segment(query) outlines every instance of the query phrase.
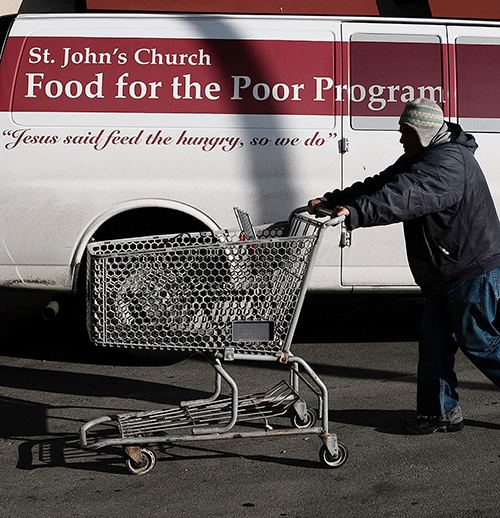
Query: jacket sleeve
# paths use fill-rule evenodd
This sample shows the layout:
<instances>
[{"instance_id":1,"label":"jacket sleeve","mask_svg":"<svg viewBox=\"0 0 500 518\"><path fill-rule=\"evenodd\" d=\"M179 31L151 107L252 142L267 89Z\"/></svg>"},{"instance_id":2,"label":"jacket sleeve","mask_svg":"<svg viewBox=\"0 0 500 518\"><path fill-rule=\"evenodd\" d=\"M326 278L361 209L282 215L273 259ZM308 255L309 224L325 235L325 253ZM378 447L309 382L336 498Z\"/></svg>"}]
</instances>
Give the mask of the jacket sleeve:
<instances>
[{"instance_id":1,"label":"jacket sleeve","mask_svg":"<svg viewBox=\"0 0 500 518\"><path fill-rule=\"evenodd\" d=\"M394 179L397 173L410 167L410 165L404 155L392 165L380 173L372 177L367 178L363 181L354 183L353 185L342 190L338 189L324 194L322 199L327 208L333 208L336 206L341 206L352 205L355 200L361 196L366 195L370 195L379 190L386 184Z\"/></svg>"},{"instance_id":2,"label":"jacket sleeve","mask_svg":"<svg viewBox=\"0 0 500 518\"><path fill-rule=\"evenodd\" d=\"M363 194L357 198L352 205L354 211L350 223L350 228L380 226L409 220L441 211L451 207L462 199L465 187L465 161L459 146L451 144L445 144L429 151L424 157L422 161L415 164L408 171L397 175L378 190L368 194Z\"/></svg>"}]
</instances>

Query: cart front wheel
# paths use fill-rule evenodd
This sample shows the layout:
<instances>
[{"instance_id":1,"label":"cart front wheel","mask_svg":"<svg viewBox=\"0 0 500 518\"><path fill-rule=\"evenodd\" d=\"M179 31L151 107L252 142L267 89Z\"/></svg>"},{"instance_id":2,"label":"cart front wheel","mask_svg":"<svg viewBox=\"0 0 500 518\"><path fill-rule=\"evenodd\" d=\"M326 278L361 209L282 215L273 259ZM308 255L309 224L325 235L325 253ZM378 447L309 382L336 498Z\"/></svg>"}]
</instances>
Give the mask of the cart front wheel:
<instances>
[{"instance_id":1,"label":"cart front wheel","mask_svg":"<svg viewBox=\"0 0 500 518\"><path fill-rule=\"evenodd\" d=\"M345 445L339 442L338 445L338 453L337 458L333 456L325 445L322 446L319 453L320 459L324 466L330 468L337 468L343 465L346 461L348 457L348 451Z\"/></svg>"},{"instance_id":2,"label":"cart front wheel","mask_svg":"<svg viewBox=\"0 0 500 518\"><path fill-rule=\"evenodd\" d=\"M312 409L307 409L305 418L303 420L296 414L293 415L291 419L292 425L297 428L301 429L313 427L316 422L317 418L316 412Z\"/></svg>"},{"instance_id":3,"label":"cart front wheel","mask_svg":"<svg viewBox=\"0 0 500 518\"><path fill-rule=\"evenodd\" d=\"M126 465L129 471L133 474L138 475L142 475L147 473L152 470L156 463L156 457L154 453L150 450L145 448L141 448L141 458L139 462L137 462L130 458L126 458Z\"/></svg>"}]
</instances>

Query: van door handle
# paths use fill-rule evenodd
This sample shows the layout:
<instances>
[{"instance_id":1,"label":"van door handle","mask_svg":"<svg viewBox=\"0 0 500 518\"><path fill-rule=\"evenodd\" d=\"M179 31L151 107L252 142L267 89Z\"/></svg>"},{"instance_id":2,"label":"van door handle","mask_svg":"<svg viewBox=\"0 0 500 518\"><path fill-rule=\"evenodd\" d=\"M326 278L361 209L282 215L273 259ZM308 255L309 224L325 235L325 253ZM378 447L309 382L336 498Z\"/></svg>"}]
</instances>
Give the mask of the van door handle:
<instances>
[{"instance_id":1,"label":"van door handle","mask_svg":"<svg viewBox=\"0 0 500 518\"><path fill-rule=\"evenodd\" d=\"M343 223L342 222L341 229L340 246L341 248L350 247L352 242L352 232L346 228L345 224Z\"/></svg>"},{"instance_id":2,"label":"van door handle","mask_svg":"<svg viewBox=\"0 0 500 518\"><path fill-rule=\"evenodd\" d=\"M340 154L344 154L348 152L349 150L349 139L344 137L345 138L341 138L338 143L339 148L339 152Z\"/></svg>"}]
</instances>

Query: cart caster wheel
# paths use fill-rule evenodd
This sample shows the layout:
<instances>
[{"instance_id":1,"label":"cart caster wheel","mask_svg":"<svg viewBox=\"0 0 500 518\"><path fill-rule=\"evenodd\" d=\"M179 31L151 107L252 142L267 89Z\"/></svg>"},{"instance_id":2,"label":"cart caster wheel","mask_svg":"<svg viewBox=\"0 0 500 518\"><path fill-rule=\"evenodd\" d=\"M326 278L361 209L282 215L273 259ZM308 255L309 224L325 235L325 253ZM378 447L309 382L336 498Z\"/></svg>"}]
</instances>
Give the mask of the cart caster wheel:
<instances>
[{"instance_id":1,"label":"cart caster wheel","mask_svg":"<svg viewBox=\"0 0 500 518\"><path fill-rule=\"evenodd\" d=\"M154 453L150 450L145 448L141 448L141 462L136 462L130 458L126 458L126 465L129 471L133 474L138 475L142 475L147 473L152 470L156 463L156 457Z\"/></svg>"},{"instance_id":2,"label":"cart caster wheel","mask_svg":"<svg viewBox=\"0 0 500 518\"><path fill-rule=\"evenodd\" d=\"M303 420L296 414L292 415L291 421L292 425L297 428L302 429L313 427L316 422L317 418L316 412L312 409L307 409L305 419Z\"/></svg>"},{"instance_id":3,"label":"cart caster wheel","mask_svg":"<svg viewBox=\"0 0 500 518\"><path fill-rule=\"evenodd\" d=\"M324 466L330 468L337 468L343 465L346 461L348 457L348 451L344 444L338 442L338 456L334 458L324 444L321 448L319 454L320 459Z\"/></svg>"}]
</instances>

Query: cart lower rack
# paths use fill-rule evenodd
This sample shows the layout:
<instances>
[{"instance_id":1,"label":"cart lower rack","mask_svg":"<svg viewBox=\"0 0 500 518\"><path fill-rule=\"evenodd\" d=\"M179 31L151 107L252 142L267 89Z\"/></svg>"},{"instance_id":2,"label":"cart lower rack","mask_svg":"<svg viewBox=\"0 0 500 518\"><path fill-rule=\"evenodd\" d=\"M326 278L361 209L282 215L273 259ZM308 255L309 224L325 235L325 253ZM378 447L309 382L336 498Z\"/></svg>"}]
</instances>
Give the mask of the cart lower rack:
<instances>
[{"instance_id":1,"label":"cart lower rack","mask_svg":"<svg viewBox=\"0 0 500 518\"><path fill-rule=\"evenodd\" d=\"M315 253L325 229L340 222L343 218L330 219L324 222L302 215L303 209L297 209L286 222L254 228L245 212L235 209L240 230L160 236L93 243L88 247L87 321L90 339L97 345L111 347L129 347L202 353L215 369L215 391L209 398L183 402L176 408L100 417L83 425L80 431L81 448L95 450L116 444L124 448L127 468L134 474L145 474L154 467L157 458L147 445L218 439L316 433L323 440L319 458L326 467L339 467L347 460L347 449L328 428L328 389L304 359L293 355L290 346L304 297ZM289 382L283 380L272 388L249 395L240 396L237 384L224 367L222 362L242 361L279 362L289 368ZM110 437L90 429L110 423L116 425L116 433ZM279 416L291 417L291 427L272 427L269 420ZM263 421L262 429L240 430L246 422ZM309 407L304 397L305 392L314 396L317 410ZM229 385L230 395L221 397L223 380Z\"/></svg>"}]
</instances>

